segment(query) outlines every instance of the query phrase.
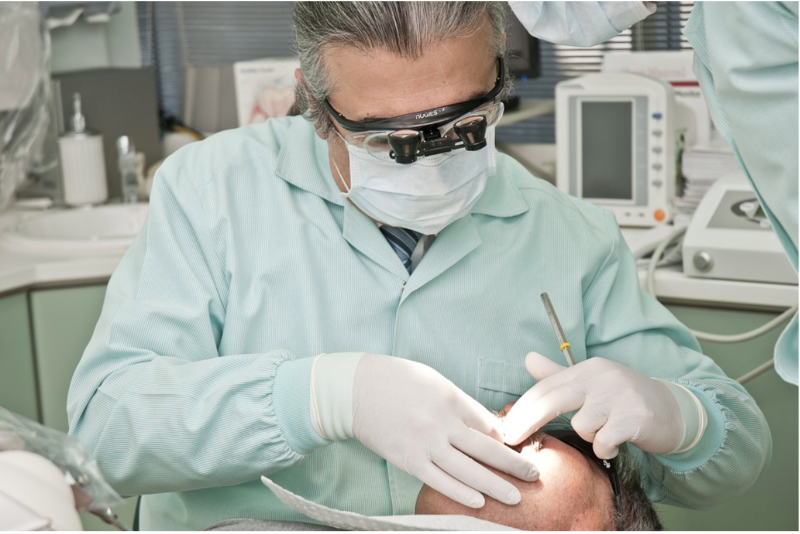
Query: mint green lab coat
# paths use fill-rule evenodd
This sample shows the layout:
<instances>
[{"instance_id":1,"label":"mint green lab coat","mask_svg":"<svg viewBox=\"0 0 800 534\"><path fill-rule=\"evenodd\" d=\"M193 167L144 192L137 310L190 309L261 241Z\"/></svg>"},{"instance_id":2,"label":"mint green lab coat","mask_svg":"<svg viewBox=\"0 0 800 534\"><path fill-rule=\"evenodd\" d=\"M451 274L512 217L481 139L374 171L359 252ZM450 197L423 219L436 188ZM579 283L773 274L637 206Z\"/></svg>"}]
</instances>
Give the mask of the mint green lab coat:
<instances>
[{"instance_id":1,"label":"mint green lab coat","mask_svg":"<svg viewBox=\"0 0 800 534\"><path fill-rule=\"evenodd\" d=\"M306 519L280 503L257 479L267 473L276 483L314 502L367 515L410 514L421 483L353 440L328 444L314 432L309 415L309 376L311 357L323 352L366 351L408 358L432 366L489 409L498 410L535 384L524 365L525 354L534 349L563 364L559 346L539 297L549 292L578 362L590 357L609 358L649 376L669 379L692 390L704 404L710 423L700 444L686 453L660 456L635 451L650 498L702 509L744 491L768 465L772 442L764 417L746 391L700 352L696 340L666 309L640 289L635 264L611 213L566 195L528 173L512 159L498 154L498 172L471 213L443 230L410 276L376 225L341 197L330 173L327 147L307 120L296 116L224 132L186 147L167 159L156 176L147 223L110 280L101 318L72 380L68 402L71 431L93 451L111 484L123 495L143 494L141 524L144 529L199 529L228 517L292 520Z\"/></svg>"}]
</instances>

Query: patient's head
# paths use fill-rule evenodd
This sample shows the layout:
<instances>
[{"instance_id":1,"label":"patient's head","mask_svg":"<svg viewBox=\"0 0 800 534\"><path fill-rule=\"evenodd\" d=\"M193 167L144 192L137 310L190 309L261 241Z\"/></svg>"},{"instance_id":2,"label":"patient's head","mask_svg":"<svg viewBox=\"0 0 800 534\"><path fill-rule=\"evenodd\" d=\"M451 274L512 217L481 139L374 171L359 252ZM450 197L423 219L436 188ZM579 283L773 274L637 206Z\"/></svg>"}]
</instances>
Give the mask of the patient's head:
<instances>
[{"instance_id":1,"label":"patient's head","mask_svg":"<svg viewBox=\"0 0 800 534\"><path fill-rule=\"evenodd\" d=\"M419 494L416 505L416 514L467 515L524 530L662 530L654 509L641 488L639 476L623 447L614 463L620 483L622 507L618 514L609 474L593 460L574 447L541 431L516 448L521 454L532 455L541 477L535 482L526 482L491 468L488 468L516 486L522 495L522 501L516 506L505 505L487 496L485 507L478 509L467 508L424 485ZM573 442L578 436L573 434L569 439Z\"/></svg>"}]
</instances>

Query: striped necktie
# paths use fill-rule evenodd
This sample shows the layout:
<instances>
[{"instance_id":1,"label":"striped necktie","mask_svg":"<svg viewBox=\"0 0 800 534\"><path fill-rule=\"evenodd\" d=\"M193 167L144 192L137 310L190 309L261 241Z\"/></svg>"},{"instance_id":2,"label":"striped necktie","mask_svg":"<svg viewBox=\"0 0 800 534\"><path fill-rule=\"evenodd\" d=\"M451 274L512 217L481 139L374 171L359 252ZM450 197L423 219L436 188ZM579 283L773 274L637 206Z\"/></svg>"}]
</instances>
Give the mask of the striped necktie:
<instances>
[{"instance_id":1,"label":"striped necktie","mask_svg":"<svg viewBox=\"0 0 800 534\"><path fill-rule=\"evenodd\" d=\"M399 257L401 261L410 274L412 270L412 265L411 256L422 234L415 231L403 228L383 225L380 230Z\"/></svg>"}]
</instances>

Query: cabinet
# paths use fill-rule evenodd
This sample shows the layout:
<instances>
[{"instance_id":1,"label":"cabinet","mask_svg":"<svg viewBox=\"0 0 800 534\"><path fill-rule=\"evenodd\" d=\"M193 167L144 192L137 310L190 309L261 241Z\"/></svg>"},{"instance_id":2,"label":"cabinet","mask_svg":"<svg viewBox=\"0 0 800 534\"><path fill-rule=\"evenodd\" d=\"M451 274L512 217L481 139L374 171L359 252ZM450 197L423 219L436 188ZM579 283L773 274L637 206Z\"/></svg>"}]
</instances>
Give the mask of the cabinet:
<instances>
[{"instance_id":1,"label":"cabinet","mask_svg":"<svg viewBox=\"0 0 800 534\"><path fill-rule=\"evenodd\" d=\"M102 285L53 289L35 290L30 291L30 299L37 377L39 385L43 424L64 432L68 432L68 421L66 411L66 401L70 382L75 369L90 339L101 312L106 286Z\"/></svg>"},{"instance_id":2,"label":"cabinet","mask_svg":"<svg viewBox=\"0 0 800 534\"><path fill-rule=\"evenodd\" d=\"M0 298L0 406L63 432L67 432L66 400L70 381L99 317L105 293L105 284L79 287L33 290ZM130 498L116 508L117 513L128 526L132 525L136 499ZM116 530L92 515L83 512L81 519L85 530Z\"/></svg>"},{"instance_id":3,"label":"cabinet","mask_svg":"<svg viewBox=\"0 0 800 534\"><path fill-rule=\"evenodd\" d=\"M798 388L781 380L773 369L747 382L744 386L754 398L767 419L773 439L773 454L771 463L767 470L754 485L742 495L708 511L697 511L668 506L658 505L659 513L667 530L739 530L762 531L783 530L798 531ZM773 319L778 314L672 305L668 307L677 318L692 329L722 334L735 334L751 330ZM736 345L711 342L701 342L704 353L709 356L732 378L739 377L772 357L774 346L782 330L782 326L762 336Z\"/></svg>"},{"instance_id":4,"label":"cabinet","mask_svg":"<svg viewBox=\"0 0 800 534\"><path fill-rule=\"evenodd\" d=\"M39 420L39 412L36 391L36 386L28 303L26 293L18 293L0 298L0 406L33 420Z\"/></svg>"},{"instance_id":5,"label":"cabinet","mask_svg":"<svg viewBox=\"0 0 800 534\"><path fill-rule=\"evenodd\" d=\"M67 433L69 424L66 412L66 403L69 386L75 369L91 337L101 312L106 289L105 284L88 286L50 289L30 290L30 301L37 376L40 392L40 398L43 424ZM137 498L129 498L115 509L122 520L131 527ZM82 513L81 518L85 530L117 530L90 514Z\"/></svg>"}]
</instances>

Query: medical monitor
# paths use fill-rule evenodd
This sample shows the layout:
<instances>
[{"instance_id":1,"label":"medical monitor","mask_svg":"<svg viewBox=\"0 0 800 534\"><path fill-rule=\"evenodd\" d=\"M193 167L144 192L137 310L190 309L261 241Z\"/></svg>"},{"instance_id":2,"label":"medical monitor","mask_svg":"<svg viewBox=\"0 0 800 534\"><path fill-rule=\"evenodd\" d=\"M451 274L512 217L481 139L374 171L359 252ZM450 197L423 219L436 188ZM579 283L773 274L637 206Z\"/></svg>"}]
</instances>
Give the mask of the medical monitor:
<instances>
[{"instance_id":1,"label":"medical monitor","mask_svg":"<svg viewBox=\"0 0 800 534\"><path fill-rule=\"evenodd\" d=\"M646 227L669 222L672 218L676 176L676 128L674 116L674 95L670 86L664 82L641 75L626 73L598 73L560 82L556 87L557 186L562 190L613 211L620 225Z\"/></svg>"}]
</instances>

